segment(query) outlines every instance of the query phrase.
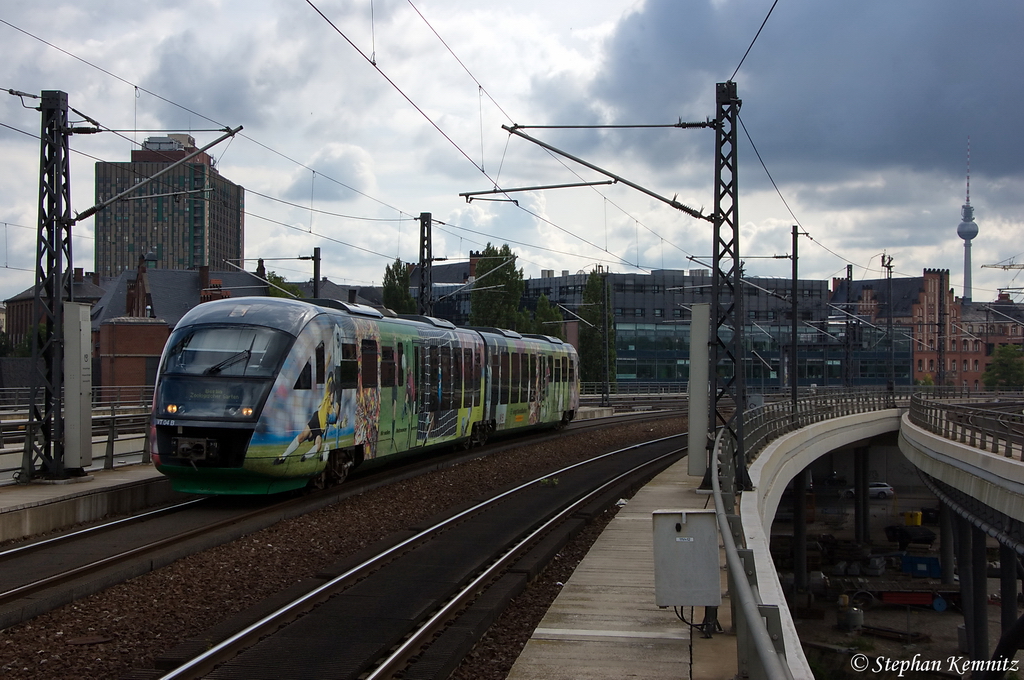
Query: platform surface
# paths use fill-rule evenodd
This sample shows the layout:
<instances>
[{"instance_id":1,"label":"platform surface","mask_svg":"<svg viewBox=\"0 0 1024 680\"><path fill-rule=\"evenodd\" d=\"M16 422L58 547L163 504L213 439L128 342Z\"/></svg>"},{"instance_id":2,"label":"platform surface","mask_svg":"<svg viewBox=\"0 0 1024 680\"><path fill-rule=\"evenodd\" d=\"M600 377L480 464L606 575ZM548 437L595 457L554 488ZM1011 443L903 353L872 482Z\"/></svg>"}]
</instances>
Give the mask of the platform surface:
<instances>
[{"instance_id":1,"label":"platform surface","mask_svg":"<svg viewBox=\"0 0 1024 680\"><path fill-rule=\"evenodd\" d=\"M709 640L691 636L688 627L679 620L672 609L660 609L655 605L652 512L664 509L697 509L714 508L710 496L696 493L701 478L688 476L685 458L654 478L621 509L572 575L533 634L508 676L508 680L620 680L624 678L726 680L736 676L736 646L733 634L718 634ZM718 615L724 629L730 630L729 599L725 596ZM694 612L701 621L704 611L698 607ZM724 569L722 573L723 595L726 581Z\"/></svg>"}]
</instances>

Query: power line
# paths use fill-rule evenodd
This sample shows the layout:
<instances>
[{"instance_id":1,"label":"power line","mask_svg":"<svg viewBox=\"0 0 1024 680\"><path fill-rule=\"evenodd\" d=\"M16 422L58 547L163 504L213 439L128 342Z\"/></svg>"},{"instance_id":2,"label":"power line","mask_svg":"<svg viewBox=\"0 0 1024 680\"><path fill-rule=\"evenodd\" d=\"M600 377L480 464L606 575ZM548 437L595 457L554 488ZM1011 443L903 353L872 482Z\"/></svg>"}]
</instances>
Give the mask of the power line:
<instances>
[{"instance_id":1,"label":"power line","mask_svg":"<svg viewBox=\"0 0 1024 680\"><path fill-rule=\"evenodd\" d=\"M744 54L729 80L733 81L746 58L767 22L779 0L774 0L774 1L765 18L750 44Z\"/></svg>"}]
</instances>

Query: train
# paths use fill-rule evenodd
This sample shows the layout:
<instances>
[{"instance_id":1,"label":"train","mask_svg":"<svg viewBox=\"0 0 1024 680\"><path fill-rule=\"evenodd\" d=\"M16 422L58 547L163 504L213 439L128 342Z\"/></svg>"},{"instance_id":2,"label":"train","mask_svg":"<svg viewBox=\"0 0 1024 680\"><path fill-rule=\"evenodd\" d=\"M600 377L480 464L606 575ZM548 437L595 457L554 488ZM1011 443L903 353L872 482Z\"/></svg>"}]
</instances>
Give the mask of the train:
<instances>
[{"instance_id":1,"label":"train","mask_svg":"<svg viewBox=\"0 0 1024 680\"><path fill-rule=\"evenodd\" d=\"M365 305L323 299L303 300L267 297L244 297L205 302L186 313L170 334L159 361L148 441L154 464L178 492L215 495L274 494L310 486L322 487L342 482L353 468L367 461L433 448L481 445L494 435L568 424L579 410L579 357L573 346L554 337L493 328L458 327L446 320L427 316L399 315Z\"/></svg>"}]
</instances>

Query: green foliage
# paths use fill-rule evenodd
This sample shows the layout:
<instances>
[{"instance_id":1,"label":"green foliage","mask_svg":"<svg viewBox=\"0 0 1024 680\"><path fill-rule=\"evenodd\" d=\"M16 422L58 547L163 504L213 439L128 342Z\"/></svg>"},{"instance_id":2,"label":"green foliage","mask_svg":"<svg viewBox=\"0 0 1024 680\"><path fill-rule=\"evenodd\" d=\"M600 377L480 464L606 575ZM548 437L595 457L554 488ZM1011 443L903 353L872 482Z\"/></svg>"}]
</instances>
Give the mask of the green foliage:
<instances>
[{"instance_id":1,"label":"green foliage","mask_svg":"<svg viewBox=\"0 0 1024 680\"><path fill-rule=\"evenodd\" d=\"M526 322L528 315L524 316L520 311L520 303L524 288L523 271L516 268L516 256L506 243L499 249L488 243L476 265L474 286L471 295L470 325L504 328L518 331Z\"/></svg>"},{"instance_id":2,"label":"green foliage","mask_svg":"<svg viewBox=\"0 0 1024 680\"><path fill-rule=\"evenodd\" d=\"M20 343L11 350L11 356L20 357L32 357L32 330L24 335L24 337ZM38 343L41 348L46 341L46 323L41 323L34 326L34 331L38 339Z\"/></svg>"},{"instance_id":3,"label":"green foliage","mask_svg":"<svg viewBox=\"0 0 1024 680\"><path fill-rule=\"evenodd\" d=\"M399 257L394 262L386 267L382 283L384 306L400 314L414 314L417 310L416 301L409 292L410 286L410 271Z\"/></svg>"},{"instance_id":4,"label":"green foliage","mask_svg":"<svg viewBox=\"0 0 1024 680\"><path fill-rule=\"evenodd\" d=\"M616 353L614 336L613 311L606 302L606 294L607 280L604 274L595 270L588 277L582 296L583 305L576 312L583 320L580 325L579 346L581 380L585 382L604 382L606 366L608 371L607 379L611 385L615 382ZM609 337L605 338L605 327L607 327Z\"/></svg>"},{"instance_id":5,"label":"green foliage","mask_svg":"<svg viewBox=\"0 0 1024 680\"><path fill-rule=\"evenodd\" d=\"M924 386L934 386L934 380L933 376L929 374L925 374L918 382L919 385Z\"/></svg>"},{"instance_id":6,"label":"green foliage","mask_svg":"<svg viewBox=\"0 0 1024 680\"><path fill-rule=\"evenodd\" d=\"M1019 345L1004 345L995 349L992 362L987 367L982 377L982 381L987 388L1006 388L1011 387L1020 389L1024 384L1024 355Z\"/></svg>"},{"instance_id":7,"label":"green foliage","mask_svg":"<svg viewBox=\"0 0 1024 680\"><path fill-rule=\"evenodd\" d=\"M269 286L269 295L273 297L294 298L301 298L305 296L297 285L289 283L281 276L272 271L267 273L267 281L275 285Z\"/></svg>"},{"instance_id":8,"label":"green foliage","mask_svg":"<svg viewBox=\"0 0 1024 680\"><path fill-rule=\"evenodd\" d=\"M0 357L12 356L14 349L10 342L8 335L5 331L0 331Z\"/></svg>"},{"instance_id":9,"label":"green foliage","mask_svg":"<svg viewBox=\"0 0 1024 680\"><path fill-rule=\"evenodd\" d=\"M534 320L536 333L552 336L565 340L565 328L562 314L558 307L551 304L546 295L541 295L538 300Z\"/></svg>"}]
</instances>

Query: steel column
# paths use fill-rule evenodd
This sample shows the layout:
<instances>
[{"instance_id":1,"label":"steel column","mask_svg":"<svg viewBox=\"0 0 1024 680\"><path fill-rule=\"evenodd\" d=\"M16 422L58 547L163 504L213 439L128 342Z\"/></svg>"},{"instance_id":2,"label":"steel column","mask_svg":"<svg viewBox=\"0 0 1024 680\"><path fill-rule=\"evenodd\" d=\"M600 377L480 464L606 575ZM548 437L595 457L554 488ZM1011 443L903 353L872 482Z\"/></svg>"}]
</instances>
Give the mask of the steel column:
<instances>
[{"instance_id":1,"label":"steel column","mask_svg":"<svg viewBox=\"0 0 1024 680\"><path fill-rule=\"evenodd\" d=\"M711 430L708 440L709 451L713 443L714 430L718 424L728 429L736 444L735 451L736 490L747 490L751 488L746 466L743 425L746 398L743 356L744 351L740 247L739 243L737 135L738 114L741 104L734 81L716 84L716 136L712 306L711 312L715 333L710 355L710 373L714 388L709 423ZM720 361L725 372L731 370L731 376L719 373ZM707 469L715 470L713 464Z\"/></svg>"},{"instance_id":2,"label":"steel column","mask_svg":"<svg viewBox=\"0 0 1024 680\"><path fill-rule=\"evenodd\" d=\"M939 511L940 545L941 583L950 584L955 583L954 574L954 550L953 527L953 512L946 503L940 502Z\"/></svg>"},{"instance_id":3,"label":"steel column","mask_svg":"<svg viewBox=\"0 0 1024 680\"><path fill-rule=\"evenodd\" d=\"M974 640L975 646L971 658L980 659L987 659L989 655L988 624L987 603L988 599L987 576L988 563L986 549L986 533L971 523L971 552L973 576L973 608Z\"/></svg>"},{"instance_id":4,"label":"steel column","mask_svg":"<svg viewBox=\"0 0 1024 680\"><path fill-rule=\"evenodd\" d=\"M1001 627L1002 635L1006 635L1018 620L1017 557L1015 551L1006 545L1000 544L1000 584L1001 606Z\"/></svg>"},{"instance_id":5,"label":"steel column","mask_svg":"<svg viewBox=\"0 0 1024 680\"><path fill-rule=\"evenodd\" d=\"M30 397L29 418L19 482L27 482L34 476L62 478L69 474L64 465L63 398L63 300L73 300L71 271L72 263L69 144L68 107L67 93L60 91L43 91L39 109L42 113L36 271L33 313L29 327L35 376ZM37 324L44 326L44 338L37 331Z\"/></svg>"}]
</instances>

